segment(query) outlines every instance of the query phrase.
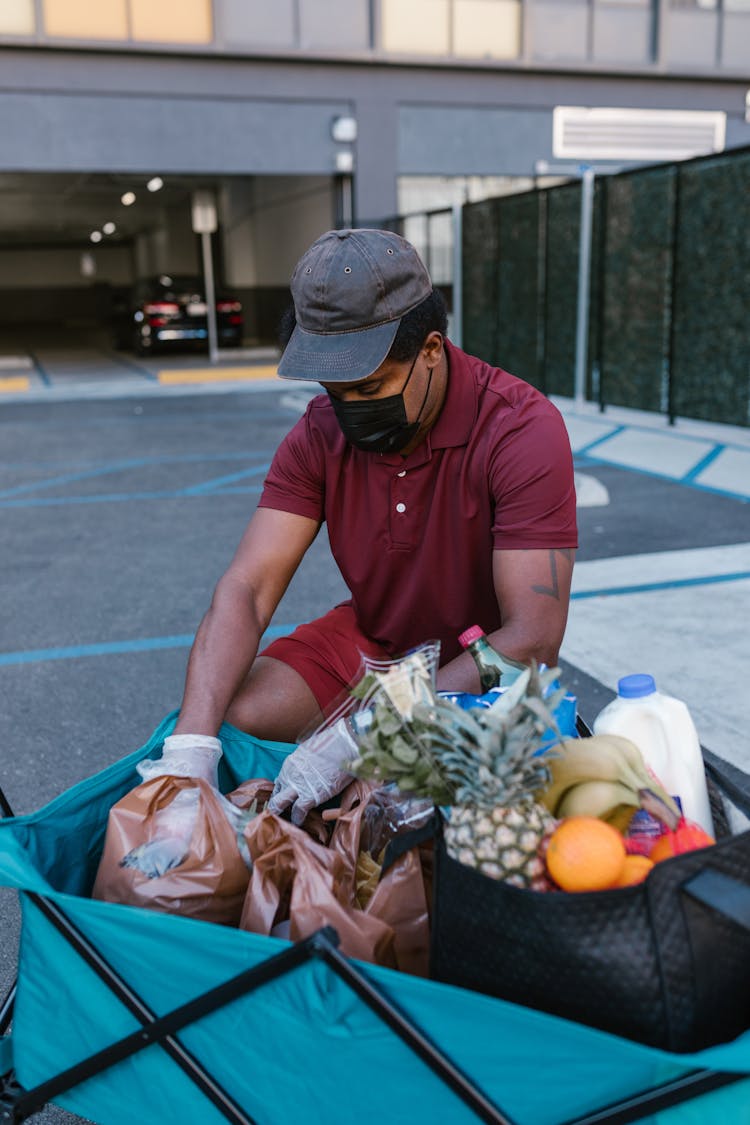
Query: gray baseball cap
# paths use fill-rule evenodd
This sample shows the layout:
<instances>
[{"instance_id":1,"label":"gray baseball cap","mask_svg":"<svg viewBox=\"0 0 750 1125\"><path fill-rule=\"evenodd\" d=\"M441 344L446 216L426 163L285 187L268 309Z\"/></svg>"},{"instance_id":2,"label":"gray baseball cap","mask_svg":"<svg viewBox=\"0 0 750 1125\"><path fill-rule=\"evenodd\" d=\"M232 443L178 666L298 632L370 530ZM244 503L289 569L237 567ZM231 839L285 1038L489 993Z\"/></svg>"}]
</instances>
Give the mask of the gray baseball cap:
<instances>
[{"instance_id":1,"label":"gray baseball cap","mask_svg":"<svg viewBox=\"0 0 750 1125\"><path fill-rule=\"evenodd\" d=\"M377 369L388 354L403 316L431 294L433 286L428 273L415 248L398 234L378 229L345 229L329 231L316 240L297 263L291 279L296 325L280 361L277 373L283 378L327 382L353 382L365 379Z\"/></svg>"}]
</instances>

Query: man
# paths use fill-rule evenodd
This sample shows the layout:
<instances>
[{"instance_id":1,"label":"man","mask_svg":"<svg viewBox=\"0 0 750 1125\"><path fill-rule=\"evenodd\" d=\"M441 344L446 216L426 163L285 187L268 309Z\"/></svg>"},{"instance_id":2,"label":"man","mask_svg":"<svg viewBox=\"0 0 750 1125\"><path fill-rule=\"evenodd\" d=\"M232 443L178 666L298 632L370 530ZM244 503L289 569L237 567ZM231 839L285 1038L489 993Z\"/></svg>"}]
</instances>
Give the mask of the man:
<instances>
[{"instance_id":1,"label":"man","mask_svg":"<svg viewBox=\"0 0 750 1125\"><path fill-rule=\"evenodd\" d=\"M561 417L545 397L529 385L460 351L447 341L445 307L413 246L395 234L376 230L343 230L324 233L301 258L291 278L295 323L278 368L280 377L319 382L326 393L315 398L275 454L257 509L199 627L188 665L185 693L175 735L215 737L223 719L261 738L294 742L321 722L328 707L359 675L362 655L390 659L429 639L441 640L440 688L478 691L478 677L471 655L461 652L456 636L470 625L481 624L495 647L516 661L555 663L566 624L576 533L572 454ZM333 553L352 599L256 653L283 593L325 520ZM317 767L303 749L294 756L303 774ZM330 776L314 793L325 798L334 783Z\"/></svg>"}]
</instances>

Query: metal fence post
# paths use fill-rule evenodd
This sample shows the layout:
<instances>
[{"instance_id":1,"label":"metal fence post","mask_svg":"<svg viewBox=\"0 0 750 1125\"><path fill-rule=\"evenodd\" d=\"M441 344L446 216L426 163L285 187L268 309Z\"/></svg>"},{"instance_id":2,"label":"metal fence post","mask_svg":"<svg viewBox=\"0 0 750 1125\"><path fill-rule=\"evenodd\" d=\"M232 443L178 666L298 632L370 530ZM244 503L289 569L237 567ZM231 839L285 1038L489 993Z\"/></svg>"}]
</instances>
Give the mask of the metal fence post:
<instances>
[{"instance_id":1,"label":"metal fence post","mask_svg":"<svg viewBox=\"0 0 750 1125\"><path fill-rule=\"evenodd\" d=\"M452 207L453 217L452 289L452 316L451 337L454 344L459 348L463 348L463 278L462 247L463 205L457 204Z\"/></svg>"},{"instance_id":2,"label":"metal fence post","mask_svg":"<svg viewBox=\"0 0 750 1125\"><path fill-rule=\"evenodd\" d=\"M678 247L681 219L681 177L679 165L675 164L673 172L674 191L673 196L673 204L669 294L669 320L667 338L666 377L666 401L661 404L664 411L667 415L669 425L674 426L676 419L675 356L676 332L676 322L675 313L678 285L677 281Z\"/></svg>"},{"instance_id":3,"label":"metal fence post","mask_svg":"<svg viewBox=\"0 0 750 1125\"><path fill-rule=\"evenodd\" d=\"M592 397L598 402L600 413L605 411L605 379L604 375L606 327L607 266L607 247L609 195L608 178L604 176L598 179L598 188L600 203L598 222L597 302L596 315L597 326L596 339L596 354L592 367Z\"/></svg>"},{"instance_id":4,"label":"metal fence post","mask_svg":"<svg viewBox=\"0 0 750 1125\"><path fill-rule=\"evenodd\" d=\"M546 341L547 319L547 270L548 260L547 232L548 192L540 189L537 193L537 238L536 255L537 277L537 297L535 317L536 323L536 378L538 387L546 394Z\"/></svg>"},{"instance_id":5,"label":"metal fence post","mask_svg":"<svg viewBox=\"0 0 750 1125\"><path fill-rule=\"evenodd\" d=\"M578 288L575 361L574 396L576 402L581 403L585 401L590 282L592 221L595 173L593 169L587 166L582 168L581 187L581 209L580 222Z\"/></svg>"}]
</instances>

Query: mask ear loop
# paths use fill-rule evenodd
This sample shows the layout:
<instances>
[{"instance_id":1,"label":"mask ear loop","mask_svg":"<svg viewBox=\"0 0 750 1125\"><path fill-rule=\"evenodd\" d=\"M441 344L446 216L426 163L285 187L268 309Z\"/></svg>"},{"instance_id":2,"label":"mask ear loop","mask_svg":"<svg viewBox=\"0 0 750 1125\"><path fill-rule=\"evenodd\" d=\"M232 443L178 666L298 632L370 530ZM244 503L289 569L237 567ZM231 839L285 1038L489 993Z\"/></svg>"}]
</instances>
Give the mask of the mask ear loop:
<instances>
[{"instance_id":1,"label":"mask ear loop","mask_svg":"<svg viewBox=\"0 0 750 1125\"><path fill-rule=\"evenodd\" d=\"M424 398L416 419L414 424L418 425L426 404L429 394L432 379L434 371L434 368L430 368L428 382Z\"/></svg>"}]
</instances>

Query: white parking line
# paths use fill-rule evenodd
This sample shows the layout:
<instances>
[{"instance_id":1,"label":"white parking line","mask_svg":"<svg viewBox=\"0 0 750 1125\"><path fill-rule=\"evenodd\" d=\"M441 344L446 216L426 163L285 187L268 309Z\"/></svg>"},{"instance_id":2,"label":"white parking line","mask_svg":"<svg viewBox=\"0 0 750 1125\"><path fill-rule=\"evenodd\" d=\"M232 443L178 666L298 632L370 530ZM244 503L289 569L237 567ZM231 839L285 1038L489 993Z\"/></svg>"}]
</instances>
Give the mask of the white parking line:
<instances>
[{"instance_id":1,"label":"white parking line","mask_svg":"<svg viewBox=\"0 0 750 1125\"><path fill-rule=\"evenodd\" d=\"M606 506L610 503L609 491L603 483L592 475L575 472L576 507L597 507Z\"/></svg>"},{"instance_id":2,"label":"white parking line","mask_svg":"<svg viewBox=\"0 0 750 1125\"><path fill-rule=\"evenodd\" d=\"M654 674L659 688L686 701L704 745L745 770L750 768L746 682L750 659L750 544L648 554L577 563L574 573L573 598L561 656L614 691L619 677L636 671Z\"/></svg>"}]
</instances>

